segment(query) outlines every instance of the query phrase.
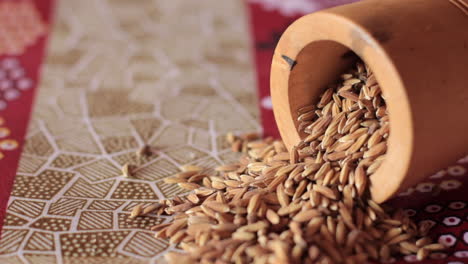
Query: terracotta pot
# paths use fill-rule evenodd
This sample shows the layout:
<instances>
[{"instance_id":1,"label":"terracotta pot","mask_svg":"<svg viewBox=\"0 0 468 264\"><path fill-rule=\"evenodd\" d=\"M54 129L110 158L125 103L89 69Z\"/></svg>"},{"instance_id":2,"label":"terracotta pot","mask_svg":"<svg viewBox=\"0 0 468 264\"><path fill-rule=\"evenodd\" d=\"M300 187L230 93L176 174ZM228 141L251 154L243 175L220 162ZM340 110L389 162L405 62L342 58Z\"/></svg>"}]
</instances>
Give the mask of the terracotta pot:
<instances>
[{"instance_id":1,"label":"terracotta pot","mask_svg":"<svg viewBox=\"0 0 468 264\"><path fill-rule=\"evenodd\" d=\"M317 12L300 18L285 31L276 48L271 67L271 92L275 117L284 142L289 148L296 144L302 136L297 130L297 109L317 101L327 84L334 82L340 73L350 65L352 51L365 61L374 72L386 99L390 120L390 136L388 140L387 158L379 169L371 178L371 194L376 201L383 202L398 192L416 184L429 174L448 165L468 151L468 15L460 7L447 0L368 0Z\"/></svg>"}]
</instances>

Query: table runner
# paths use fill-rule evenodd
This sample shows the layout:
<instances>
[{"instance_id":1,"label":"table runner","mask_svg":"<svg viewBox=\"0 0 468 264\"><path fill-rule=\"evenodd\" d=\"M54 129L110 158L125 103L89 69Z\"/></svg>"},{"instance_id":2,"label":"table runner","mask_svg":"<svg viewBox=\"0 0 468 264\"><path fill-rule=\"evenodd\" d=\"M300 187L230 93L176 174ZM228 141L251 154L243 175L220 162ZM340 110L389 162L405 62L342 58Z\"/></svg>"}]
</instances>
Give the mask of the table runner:
<instances>
[{"instance_id":1,"label":"table runner","mask_svg":"<svg viewBox=\"0 0 468 264\"><path fill-rule=\"evenodd\" d=\"M132 220L128 219L128 212L138 203L173 197L183 192L179 187L165 184L161 179L177 172L179 166L188 163L212 167L236 158L226 148L223 137L228 131L247 132L260 130L257 120L258 112L253 88L255 87L246 15L242 2L209 0L197 1L128 1L58 0L55 23L51 29L47 56L42 71L40 87L7 210L0 245L0 263L146 263L161 260L161 254L171 248L165 240L156 239L148 228L155 224L168 220L164 217L145 217ZM135 151L146 143L156 148L156 154L142 160L136 158ZM124 178L120 169L126 162L139 166L132 178ZM39 3L25 0L33 9Z\"/></svg>"},{"instance_id":2,"label":"table runner","mask_svg":"<svg viewBox=\"0 0 468 264\"><path fill-rule=\"evenodd\" d=\"M7 75L0 82L3 102L0 147L4 158L0 160L2 201L6 202L20 152L21 159L5 217L0 246L0 263L158 263L166 250L173 250L166 241L153 238L148 226L168 220L164 217L144 217L131 222L127 217L129 210L137 203L172 197L184 192L178 188L164 184L161 179L176 172L179 166L187 163L211 166L234 159L223 140L223 135L229 131L243 132L259 130L252 61L257 68L258 100L262 115L262 126L266 135L277 135L268 94L268 84L271 55L281 32L301 14L351 1L253 0L245 6L239 1L159 1L87 0L60 0L57 7L55 23L51 26L52 1L0 1L0 6L7 2L7 10L13 10L12 4L21 5L22 17L30 17L37 27L26 25L21 32L30 32L11 45L0 46L0 65ZM451 247L446 254L434 253L426 263L466 263L468 234L466 199L463 186L467 181L468 157L431 176L429 181L417 185L393 200L391 204L404 208L419 221L430 221L434 226L432 237ZM48 29L50 38L32 121L27 122L37 78ZM136 158L135 151L146 143L156 147L156 154L140 161ZM135 177L124 179L119 167L128 162L138 166ZM250 16L254 53L250 51L247 14ZM13 84L17 93L1 87L4 79ZM416 257L409 256L397 262L414 262ZM28 123L29 129L23 149L23 134ZM1 31L4 37L12 36L11 32Z\"/></svg>"}]
</instances>

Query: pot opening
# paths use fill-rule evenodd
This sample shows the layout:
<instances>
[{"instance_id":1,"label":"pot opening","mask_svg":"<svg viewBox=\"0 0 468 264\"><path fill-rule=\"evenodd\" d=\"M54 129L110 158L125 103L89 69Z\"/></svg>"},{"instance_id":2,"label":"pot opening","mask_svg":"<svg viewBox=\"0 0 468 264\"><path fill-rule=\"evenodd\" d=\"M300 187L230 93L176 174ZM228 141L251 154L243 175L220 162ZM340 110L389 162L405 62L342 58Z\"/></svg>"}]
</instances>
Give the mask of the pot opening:
<instances>
[{"instance_id":1,"label":"pot opening","mask_svg":"<svg viewBox=\"0 0 468 264\"><path fill-rule=\"evenodd\" d=\"M310 162L329 162L336 172L332 179L328 179L330 183L351 184L355 186L357 191L366 189L367 178L378 172L380 165L384 162L389 134L390 126L386 102L375 76L371 69L353 52L345 46L336 42L327 40L313 42L306 46L298 55L290 74L289 83L289 97L291 112L295 121L295 126L301 138L300 142L295 148L300 156L307 157Z\"/></svg>"}]
</instances>

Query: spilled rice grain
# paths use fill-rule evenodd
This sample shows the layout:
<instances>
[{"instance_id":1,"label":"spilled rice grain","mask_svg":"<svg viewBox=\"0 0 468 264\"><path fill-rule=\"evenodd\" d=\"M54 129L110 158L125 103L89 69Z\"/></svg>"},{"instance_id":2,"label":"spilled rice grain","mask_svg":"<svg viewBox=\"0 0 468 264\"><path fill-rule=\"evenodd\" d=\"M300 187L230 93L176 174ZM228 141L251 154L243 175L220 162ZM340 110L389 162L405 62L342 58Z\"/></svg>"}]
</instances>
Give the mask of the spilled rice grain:
<instances>
[{"instance_id":1,"label":"spilled rice grain","mask_svg":"<svg viewBox=\"0 0 468 264\"><path fill-rule=\"evenodd\" d=\"M307 105L298 110L299 127L305 134L305 138L289 151L282 142L269 138L261 140L258 134L250 133L237 136L230 132L226 138L233 152L243 152L242 156L237 163L221 165L208 174L203 168L185 167L180 174L164 179L166 183L177 184L184 189L191 191L188 195L167 200L145 207L135 207L131 213L131 218L150 213L172 215L173 221L152 227L156 237L169 239L170 243L178 244L185 252L171 252L165 256L169 263L362 263L368 261L387 261L399 254L415 254L418 260L423 260L433 251L444 251L444 246L433 242L427 236L430 226L422 224L417 226L399 209L384 208L370 199L368 177L377 171L385 156L389 132L389 121L384 98L373 74L367 66L358 62L354 68L343 74L338 82L328 87L316 105Z\"/></svg>"}]
</instances>

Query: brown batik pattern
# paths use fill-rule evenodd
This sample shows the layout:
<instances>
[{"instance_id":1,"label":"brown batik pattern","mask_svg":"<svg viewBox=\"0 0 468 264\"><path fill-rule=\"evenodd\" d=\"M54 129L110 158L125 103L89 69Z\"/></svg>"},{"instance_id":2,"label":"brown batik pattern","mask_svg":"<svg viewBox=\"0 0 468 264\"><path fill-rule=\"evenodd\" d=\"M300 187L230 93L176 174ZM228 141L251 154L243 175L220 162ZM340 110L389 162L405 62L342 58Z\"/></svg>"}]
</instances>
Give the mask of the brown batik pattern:
<instances>
[{"instance_id":1,"label":"brown batik pattern","mask_svg":"<svg viewBox=\"0 0 468 264\"><path fill-rule=\"evenodd\" d=\"M232 158L222 137L229 131L245 132L258 130L253 78L245 13L241 1L234 0L166 1L143 0L139 1L115 0L64 0L58 2L57 14L32 120L9 204L0 246L0 263L158 263L163 253L172 249L165 240L156 239L147 227L167 221L166 217L151 215L131 220L127 215L137 203L149 203L186 192L176 186L164 184L163 179L177 172L179 166L190 163L210 168ZM145 144L153 145L157 151L153 156L138 159L134 152ZM127 162L138 166L133 177L124 178L120 169Z\"/></svg>"}]
</instances>

